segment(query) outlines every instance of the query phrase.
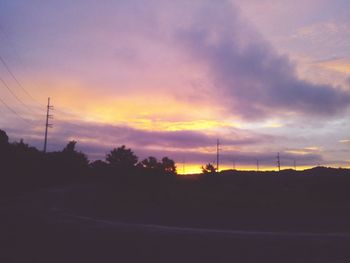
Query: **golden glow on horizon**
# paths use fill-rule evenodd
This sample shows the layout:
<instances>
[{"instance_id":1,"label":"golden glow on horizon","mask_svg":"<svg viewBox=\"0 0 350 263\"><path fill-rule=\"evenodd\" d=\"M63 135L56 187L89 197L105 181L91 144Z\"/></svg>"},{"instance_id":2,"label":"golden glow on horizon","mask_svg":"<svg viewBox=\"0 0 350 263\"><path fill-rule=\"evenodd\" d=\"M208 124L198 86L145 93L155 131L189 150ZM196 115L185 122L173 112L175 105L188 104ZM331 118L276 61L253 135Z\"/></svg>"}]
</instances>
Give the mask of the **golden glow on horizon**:
<instances>
[{"instance_id":1,"label":"golden glow on horizon","mask_svg":"<svg viewBox=\"0 0 350 263\"><path fill-rule=\"evenodd\" d=\"M138 129L149 130L170 131L193 130L207 130L216 129L224 127L239 127L239 124L231 121L219 120L216 118L219 110L205 104L200 104L182 100L165 94L149 95L151 94L139 94L135 95L131 94L122 95L114 94L112 90L108 95L104 94L95 89L83 87L81 83L70 81L60 81L50 86L50 95L44 94L34 87L32 89L38 92L41 101L45 104L48 96L51 97L53 105L60 111L55 114L60 120L80 120L102 124L123 125ZM48 85L50 84L42 80L42 85Z\"/></svg>"},{"instance_id":2,"label":"golden glow on horizon","mask_svg":"<svg viewBox=\"0 0 350 263\"><path fill-rule=\"evenodd\" d=\"M200 131L217 130L221 128L234 127L236 128L240 126L238 123L222 120L223 121L214 120L215 111L204 105L200 106L174 100L167 98L147 99L139 97L129 97L124 99L102 98L92 99L88 96L82 99L86 102L78 101L75 105L71 99L64 99L68 95L63 94L57 99L53 98L53 102L56 108L67 109L63 111L70 113L63 115L59 113L60 120L81 120L101 124L122 125L137 129L153 131L180 131L187 130Z\"/></svg>"},{"instance_id":3,"label":"golden glow on horizon","mask_svg":"<svg viewBox=\"0 0 350 263\"><path fill-rule=\"evenodd\" d=\"M179 175L183 175L198 174L202 173L201 167L205 165L206 164L189 164L177 163L177 172ZM236 170L239 171L257 171L257 167L253 165L236 165ZM259 166L259 170L260 172L269 171L278 171L278 168L274 166ZM231 166L227 165L221 165L220 167L220 171L231 170L233 169L232 164ZM298 171L309 169L310 169L316 166L310 166L303 165L305 166L297 166L296 169ZM283 167L282 165L281 170L290 169L294 169L294 167L292 166L287 166ZM343 168L349 168L349 166L343 166ZM214 162L214 167L216 166Z\"/></svg>"},{"instance_id":4,"label":"golden glow on horizon","mask_svg":"<svg viewBox=\"0 0 350 263\"><path fill-rule=\"evenodd\" d=\"M115 94L106 95L94 89L84 88L81 83L69 82L62 82L50 90L54 108L70 113L63 115L59 112L54 112L56 120L77 121L84 121L99 125L119 125L147 131L165 131L169 132L178 131L197 131L214 138L219 134L223 140L226 132L238 127L243 132L236 134L234 138L226 137L230 139L241 140L247 139L247 143L241 145L221 146L221 151L234 152L242 152L252 146L254 151L260 152L259 143L252 140L252 145L249 144L249 136L250 132L260 128L269 128L274 129L284 127L285 120L274 118L259 122L246 122L237 118L235 121L221 113L219 109L204 103L203 105L160 94L155 95L145 94L115 96ZM142 146L144 150L168 151L171 159L171 153L177 153L185 151L182 146L174 147L170 142L168 146L154 145ZM216 150L214 141L213 146L205 147L194 147L186 150L186 154L201 153L214 155ZM300 155L306 155L321 151L320 147L306 147L301 149L291 149L285 153ZM201 164L185 164L185 174L201 173L201 167L205 162ZM97 145L101 144L99 139L86 137L76 137L67 140L75 139L79 142L88 144ZM237 166L237 170L256 171L256 164ZM277 170L277 168L260 165L260 171L271 170ZM232 165L220 165L220 170L232 169ZM178 163L178 173L183 174L182 164ZM341 140L340 143L348 143L350 140ZM297 168L300 169L312 168L310 166ZM111 142L106 142L105 146L111 146ZM128 147L134 148L131 141ZM216 116L223 116L220 120ZM37 128L41 133L41 126Z\"/></svg>"}]
</instances>

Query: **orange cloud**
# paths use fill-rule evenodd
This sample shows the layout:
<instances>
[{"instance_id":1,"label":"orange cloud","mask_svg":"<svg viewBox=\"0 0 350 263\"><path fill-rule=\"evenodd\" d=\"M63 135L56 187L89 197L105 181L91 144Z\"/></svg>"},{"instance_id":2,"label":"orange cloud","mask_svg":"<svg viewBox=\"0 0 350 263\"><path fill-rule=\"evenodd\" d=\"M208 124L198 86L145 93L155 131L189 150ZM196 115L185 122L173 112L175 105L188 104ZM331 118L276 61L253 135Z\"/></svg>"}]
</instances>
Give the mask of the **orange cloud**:
<instances>
[{"instance_id":1,"label":"orange cloud","mask_svg":"<svg viewBox=\"0 0 350 263\"><path fill-rule=\"evenodd\" d=\"M350 74L350 59L348 58L342 58L340 59L329 60L322 62L321 61L318 65L327 69L338 72L346 74Z\"/></svg>"}]
</instances>

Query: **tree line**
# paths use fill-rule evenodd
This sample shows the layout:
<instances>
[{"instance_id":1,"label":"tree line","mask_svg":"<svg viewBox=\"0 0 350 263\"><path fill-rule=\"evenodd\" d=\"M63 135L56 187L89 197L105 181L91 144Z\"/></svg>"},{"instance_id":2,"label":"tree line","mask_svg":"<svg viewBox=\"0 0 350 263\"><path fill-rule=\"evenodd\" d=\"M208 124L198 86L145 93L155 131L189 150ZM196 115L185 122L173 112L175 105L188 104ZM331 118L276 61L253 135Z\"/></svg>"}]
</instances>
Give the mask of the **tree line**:
<instances>
[{"instance_id":1,"label":"tree line","mask_svg":"<svg viewBox=\"0 0 350 263\"><path fill-rule=\"evenodd\" d=\"M0 171L2 183L0 187L5 188L9 185L23 186L38 185L71 181L88 175L120 174L124 173L141 174L148 174L173 176L177 174L175 161L168 157L164 157L159 160L156 157L150 156L142 160L129 148L124 145L115 148L106 154L105 160L90 161L86 154L76 149L77 142L73 140L68 142L66 146L61 151L57 151L45 153L25 143L22 139L18 142L10 142L8 136L5 131L0 130Z\"/></svg>"}]
</instances>

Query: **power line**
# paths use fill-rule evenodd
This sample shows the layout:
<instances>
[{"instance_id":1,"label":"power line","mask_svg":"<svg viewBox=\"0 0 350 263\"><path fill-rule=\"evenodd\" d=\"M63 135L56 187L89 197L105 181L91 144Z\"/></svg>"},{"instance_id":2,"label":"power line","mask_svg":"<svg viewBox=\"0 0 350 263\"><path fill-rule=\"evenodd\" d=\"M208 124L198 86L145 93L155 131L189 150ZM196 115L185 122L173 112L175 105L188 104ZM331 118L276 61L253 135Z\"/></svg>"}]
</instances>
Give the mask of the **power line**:
<instances>
[{"instance_id":1,"label":"power line","mask_svg":"<svg viewBox=\"0 0 350 263\"><path fill-rule=\"evenodd\" d=\"M9 74L10 74L17 84L23 91L26 95L36 103L42 107L43 105L36 99L26 90L18 79L8 65L4 58L0 55L0 59L2 63L5 67ZM22 65L23 66L19 53L16 48L14 43L10 38L4 28L3 28L0 23L0 31L8 42L13 50L13 51L16 56L18 60Z\"/></svg>"},{"instance_id":2,"label":"power line","mask_svg":"<svg viewBox=\"0 0 350 263\"><path fill-rule=\"evenodd\" d=\"M12 71L2 56L0 54L0 60L6 69L7 71L15 81L17 84L23 91L27 96L37 103L41 104L23 87L23 86Z\"/></svg>"},{"instance_id":3,"label":"power line","mask_svg":"<svg viewBox=\"0 0 350 263\"><path fill-rule=\"evenodd\" d=\"M26 108L32 112L33 113L34 113L30 108L30 107L23 102L12 90L6 82L5 80L0 77L0 80L2 83L15 99Z\"/></svg>"},{"instance_id":4,"label":"power line","mask_svg":"<svg viewBox=\"0 0 350 263\"><path fill-rule=\"evenodd\" d=\"M31 95L28 91L21 83L9 66L4 57L0 55L0 59L7 71L9 73L16 83L29 98L33 101L39 106L41 107L45 107L44 105ZM14 42L11 40L6 31L2 26L0 23L0 31L9 43L14 52L14 53L19 61L20 63L21 61L20 56L16 48L15 47ZM33 112L22 100L18 98L6 83L1 79L1 81L10 92L16 99L18 101L33 113L37 115L38 114L37 112ZM62 114L66 114L65 112L58 109L55 111Z\"/></svg>"},{"instance_id":5,"label":"power line","mask_svg":"<svg viewBox=\"0 0 350 263\"><path fill-rule=\"evenodd\" d=\"M18 117L24 121L30 124L33 124L30 121L24 118L13 109L3 100L0 97L0 102L10 111Z\"/></svg>"},{"instance_id":6,"label":"power line","mask_svg":"<svg viewBox=\"0 0 350 263\"><path fill-rule=\"evenodd\" d=\"M11 69L5 59L0 54L0 59L7 71L15 81L16 83L28 97L41 107L45 107L45 106L30 94L27 89L24 88L24 87ZM18 60L21 62L21 60L17 50L16 49L14 44L11 40L7 33L1 25L0 23L0 30L6 39L10 44L11 48L12 48ZM65 112L58 109L54 109L57 110L55 111L62 114L66 114ZM26 106L28 108L22 101L21 104Z\"/></svg>"}]
</instances>

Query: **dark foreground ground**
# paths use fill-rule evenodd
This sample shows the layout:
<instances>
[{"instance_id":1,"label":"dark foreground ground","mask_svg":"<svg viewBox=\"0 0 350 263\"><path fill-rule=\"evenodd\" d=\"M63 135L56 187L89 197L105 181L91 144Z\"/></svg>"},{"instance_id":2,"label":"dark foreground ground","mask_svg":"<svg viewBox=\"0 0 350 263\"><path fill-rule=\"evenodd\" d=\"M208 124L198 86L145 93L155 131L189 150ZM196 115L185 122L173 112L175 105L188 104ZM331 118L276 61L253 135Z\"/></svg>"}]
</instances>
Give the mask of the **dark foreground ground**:
<instances>
[{"instance_id":1,"label":"dark foreground ground","mask_svg":"<svg viewBox=\"0 0 350 263\"><path fill-rule=\"evenodd\" d=\"M269 186L264 196L262 189L266 189L266 181L262 184L260 179L254 179L254 183L240 179L234 179L230 184L209 179L209 183L196 180L180 182L172 180L154 186L156 179L152 184L152 188L136 179L129 181L108 182L100 183L92 180L83 184L76 184L52 187L3 197L0 204L0 239L1 245L0 262L175 262L284 262L331 263L350 262L350 225L348 187L340 178L336 183L328 179L323 182L311 179L294 179L281 183L281 179L267 179ZM250 200L251 193L257 193ZM338 192L331 188L337 186ZM222 200L230 200L227 204Z\"/></svg>"}]
</instances>

